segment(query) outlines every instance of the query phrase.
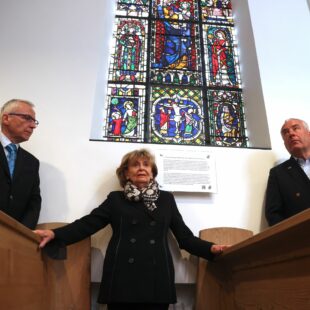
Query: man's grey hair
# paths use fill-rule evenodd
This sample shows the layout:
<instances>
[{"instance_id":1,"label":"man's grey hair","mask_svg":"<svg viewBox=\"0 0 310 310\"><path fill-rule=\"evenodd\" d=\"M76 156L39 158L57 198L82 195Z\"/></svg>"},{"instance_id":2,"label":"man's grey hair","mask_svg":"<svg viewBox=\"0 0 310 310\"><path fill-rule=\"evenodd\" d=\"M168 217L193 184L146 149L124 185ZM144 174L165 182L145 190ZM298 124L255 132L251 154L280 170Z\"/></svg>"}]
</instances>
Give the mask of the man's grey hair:
<instances>
[{"instance_id":1,"label":"man's grey hair","mask_svg":"<svg viewBox=\"0 0 310 310\"><path fill-rule=\"evenodd\" d=\"M290 119L286 119L284 123L285 124L286 122L294 120L297 121L301 122L306 130L309 131L309 127L307 123L308 122L306 122L303 120L296 118L288 118ZM280 131L282 135L282 131L283 125L281 128L281 131Z\"/></svg>"},{"instance_id":2,"label":"man's grey hair","mask_svg":"<svg viewBox=\"0 0 310 310\"><path fill-rule=\"evenodd\" d=\"M26 104L33 108L36 106L31 102L27 100L21 99L12 99L8 101L1 107L0 118L0 122L2 122L2 118L3 114L12 112L22 103Z\"/></svg>"}]
</instances>

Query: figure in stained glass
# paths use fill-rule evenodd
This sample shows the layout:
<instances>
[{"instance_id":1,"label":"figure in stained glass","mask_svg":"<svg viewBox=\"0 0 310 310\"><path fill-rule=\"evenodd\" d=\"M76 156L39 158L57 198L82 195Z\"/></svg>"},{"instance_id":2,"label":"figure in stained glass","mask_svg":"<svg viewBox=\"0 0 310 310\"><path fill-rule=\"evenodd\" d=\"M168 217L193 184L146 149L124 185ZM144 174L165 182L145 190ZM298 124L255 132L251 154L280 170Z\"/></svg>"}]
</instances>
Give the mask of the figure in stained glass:
<instances>
[{"instance_id":1,"label":"figure in stained glass","mask_svg":"<svg viewBox=\"0 0 310 310\"><path fill-rule=\"evenodd\" d=\"M175 95L169 98L162 98L155 103L153 116L156 130L156 134L163 138L177 142L183 139L191 140L192 139L201 133L201 118L198 114L198 104L191 100L186 98L182 98L177 95Z\"/></svg>"},{"instance_id":2,"label":"figure in stained glass","mask_svg":"<svg viewBox=\"0 0 310 310\"><path fill-rule=\"evenodd\" d=\"M202 8L203 16L206 20L208 22L224 22L222 23L232 22L231 8L231 0L202 0Z\"/></svg>"},{"instance_id":3,"label":"figure in stained glass","mask_svg":"<svg viewBox=\"0 0 310 310\"><path fill-rule=\"evenodd\" d=\"M188 110L183 112L183 119L185 124L184 133L182 136L186 137L184 138L188 138L192 137L193 129L197 129L198 125L198 121L196 118L200 119L195 115L194 111L195 112L193 108L188 108Z\"/></svg>"},{"instance_id":4,"label":"figure in stained glass","mask_svg":"<svg viewBox=\"0 0 310 310\"><path fill-rule=\"evenodd\" d=\"M211 138L217 145L230 146L246 146L246 141L244 123L242 119L242 93L235 91L209 91L208 95L210 103L210 109L212 110L212 114L210 114L210 123L214 125L212 125L211 134Z\"/></svg>"},{"instance_id":5,"label":"figure in stained glass","mask_svg":"<svg viewBox=\"0 0 310 310\"><path fill-rule=\"evenodd\" d=\"M227 84L234 85L236 84L236 77L235 73L234 64L233 52L231 47L231 43L230 34L226 28L208 27L208 43L209 61L210 69L211 81L219 85L219 84L223 85ZM226 75L229 79L224 79Z\"/></svg>"},{"instance_id":6,"label":"figure in stained glass","mask_svg":"<svg viewBox=\"0 0 310 310\"><path fill-rule=\"evenodd\" d=\"M156 62L152 64L152 68L163 68L178 69L187 68L190 57L190 48L192 44L190 34L190 24L179 22L179 20L186 20L190 19L190 5L188 2L184 2L177 0L166 1L165 5L158 5L157 10L159 17L166 20L157 22L159 35L162 36L162 40L156 40L157 57Z\"/></svg>"},{"instance_id":7,"label":"figure in stained glass","mask_svg":"<svg viewBox=\"0 0 310 310\"><path fill-rule=\"evenodd\" d=\"M117 66L120 71L120 75L119 80L121 81L125 80L129 80L133 82L136 80L136 74L139 69L140 58L141 48L141 41L138 33L141 33L141 31L138 24L134 22L130 21L131 22L125 22L121 24L122 31L118 41L117 50L118 48L117 57Z\"/></svg>"},{"instance_id":8,"label":"figure in stained glass","mask_svg":"<svg viewBox=\"0 0 310 310\"><path fill-rule=\"evenodd\" d=\"M137 104L137 100L130 98L120 98L114 97L111 101L111 105L109 121L109 130L110 136L134 137L136 136L138 119L137 107L135 107L135 101Z\"/></svg>"},{"instance_id":9,"label":"figure in stained glass","mask_svg":"<svg viewBox=\"0 0 310 310\"><path fill-rule=\"evenodd\" d=\"M168 131L170 127L170 122L171 108L167 108L163 106L160 106L159 109L159 122L158 130L161 136L166 136L168 135Z\"/></svg>"},{"instance_id":10,"label":"figure in stained glass","mask_svg":"<svg viewBox=\"0 0 310 310\"><path fill-rule=\"evenodd\" d=\"M134 109L134 103L131 101L126 101L124 104L125 111L124 116L125 129L123 133L124 136L134 136L136 132L137 124L137 119L138 115L137 114L137 110Z\"/></svg>"},{"instance_id":11,"label":"figure in stained glass","mask_svg":"<svg viewBox=\"0 0 310 310\"><path fill-rule=\"evenodd\" d=\"M238 135L238 116L235 110L233 105L229 104L224 104L220 106L216 119L217 127L220 133L221 138L222 137L234 137Z\"/></svg>"},{"instance_id":12,"label":"figure in stained glass","mask_svg":"<svg viewBox=\"0 0 310 310\"><path fill-rule=\"evenodd\" d=\"M123 122L122 115L120 111L113 111L111 114L111 131L114 136L120 136L121 134L121 127Z\"/></svg>"}]
</instances>

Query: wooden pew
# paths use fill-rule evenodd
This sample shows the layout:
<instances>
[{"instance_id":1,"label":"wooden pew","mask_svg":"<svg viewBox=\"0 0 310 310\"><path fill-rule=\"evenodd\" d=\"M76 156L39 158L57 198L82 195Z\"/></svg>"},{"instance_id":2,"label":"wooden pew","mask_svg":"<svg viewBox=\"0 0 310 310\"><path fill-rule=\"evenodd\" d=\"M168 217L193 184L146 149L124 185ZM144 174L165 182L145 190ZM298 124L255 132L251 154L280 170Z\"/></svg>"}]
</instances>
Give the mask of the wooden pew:
<instances>
[{"instance_id":1,"label":"wooden pew","mask_svg":"<svg viewBox=\"0 0 310 310\"><path fill-rule=\"evenodd\" d=\"M14 310L43 310L78 309L85 310L90 309L90 238L84 240L73 245L67 247L67 260L54 260L49 258L38 249L39 236L35 235L32 231L16 221L4 213L0 211L0 308ZM54 228L63 225L59 223L52 223L48 224L39 225L39 228Z\"/></svg>"},{"instance_id":2,"label":"wooden pew","mask_svg":"<svg viewBox=\"0 0 310 310\"><path fill-rule=\"evenodd\" d=\"M231 227L218 227L216 228L211 228L200 231L199 236L202 239L207 240L213 242L217 244L223 244L232 245L242 241L249 238L253 236L253 232L249 230L239 228ZM205 309L206 300L205 299L206 293L219 295L221 290L221 286L216 285L219 283L213 283L212 279L209 280L210 276L207 266L208 262L200 257L198 263L198 268L196 286L196 304L195 306L196 310L200 310ZM210 304L209 309L212 309L213 304L210 299L209 304Z\"/></svg>"},{"instance_id":3,"label":"wooden pew","mask_svg":"<svg viewBox=\"0 0 310 310\"><path fill-rule=\"evenodd\" d=\"M205 275L203 280L207 282L205 290L200 292L196 310L239 309L289 309L306 310L310 309L310 208L254 236L232 246L222 256L217 258L216 262L208 263L204 271Z\"/></svg>"}]
</instances>

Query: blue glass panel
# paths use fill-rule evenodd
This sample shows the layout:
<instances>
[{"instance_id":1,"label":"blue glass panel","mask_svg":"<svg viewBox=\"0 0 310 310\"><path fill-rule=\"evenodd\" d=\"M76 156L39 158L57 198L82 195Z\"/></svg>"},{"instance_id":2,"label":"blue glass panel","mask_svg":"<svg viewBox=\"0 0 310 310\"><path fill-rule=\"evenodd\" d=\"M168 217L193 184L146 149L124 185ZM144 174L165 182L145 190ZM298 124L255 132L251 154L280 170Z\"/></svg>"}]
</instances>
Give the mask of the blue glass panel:
<instances>
[{"instance_id":1,"label":"blue glass panel","mask_svg":"<svg viewBox=\"0 0 310 310\"><path fill-rule=\"evenodd\" d=\"M108 89L109 94L108 97L109 104L106 112L107 120L104 130L104 135L109 141L136 142L143 142L144 132L144 109L145 105L144 101L145 95L145 88L141 86L137 86L135 87L131 85L111 85Z\"/></svg>"},{"instance_id":2,"label":"blue glass panel","mask_svg":"<svg viewBox=\"0 0 310 310\"><path fill-rule=\"evenodd\" d=\"M202 104L202 94L200 90L196 90L184 88L175 88L175 89L159 87L152 88L150 119L151 119L151 142L158 143L186 144L197 145L201 145L205 144L204 124L204 120Z\"/></svg>"}]
</instances>

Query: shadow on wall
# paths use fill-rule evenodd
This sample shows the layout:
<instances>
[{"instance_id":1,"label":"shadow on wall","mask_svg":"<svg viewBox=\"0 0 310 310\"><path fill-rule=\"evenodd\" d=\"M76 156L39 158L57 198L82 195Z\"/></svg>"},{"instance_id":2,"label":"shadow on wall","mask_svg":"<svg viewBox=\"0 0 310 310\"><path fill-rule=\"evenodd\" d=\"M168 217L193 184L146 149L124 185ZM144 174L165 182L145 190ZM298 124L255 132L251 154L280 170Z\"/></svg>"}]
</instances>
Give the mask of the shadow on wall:
<instances>
[{"instance_id":1,"label":"shadow on wall","mask_svg":"<svg viewBox=\"0 0 310 310\"><path fill-rule=\"evenodd\" d=\"M265 216L264 209L265 211L265 199L267 183L268 181L269 171L274 165L276 158L274 152L268 150L264 151L258 151L253 153L249 158L247 176L248 174L249 191L247 200L250 201L247 212L248 216L247 222L249 227L253 227L257 226L258 232L265 230L268 226Z\"/></svg>"},{"instance_id":2,"label":"shadow on wall","mask_svg":"<svg viewBox=\"0 0 310 310\"><path fill-rule=\"evenodd\" d=\"M56 222L63 222L64 220L59 213L59 210L62 210L62 214L67 214L68 206L67 192L65 183L64 174L59 170L53 166L44 162L40 162L40 184L42 200L42 206L39 221L39 223Z\"/></svg>"},{"instance_id":3,"label":"shadow on wall","mask_svg":"<svg viewBox=\"0 0 310 310\"><path fill-rule=\"evenodd\" d=\"M265 229L269 228L269 226L265 216L265 212L266 196L267 182L268 184L269 170L268 173L266 180L266 188L264 192L264 196L261 215L260 231L264 231ZM289 158L286 158L276 159L274 155L273 157L274 161L273 160L273 164L270 168L270 169L280 164L288 159Z\"/></svg>"}]
</instances>

